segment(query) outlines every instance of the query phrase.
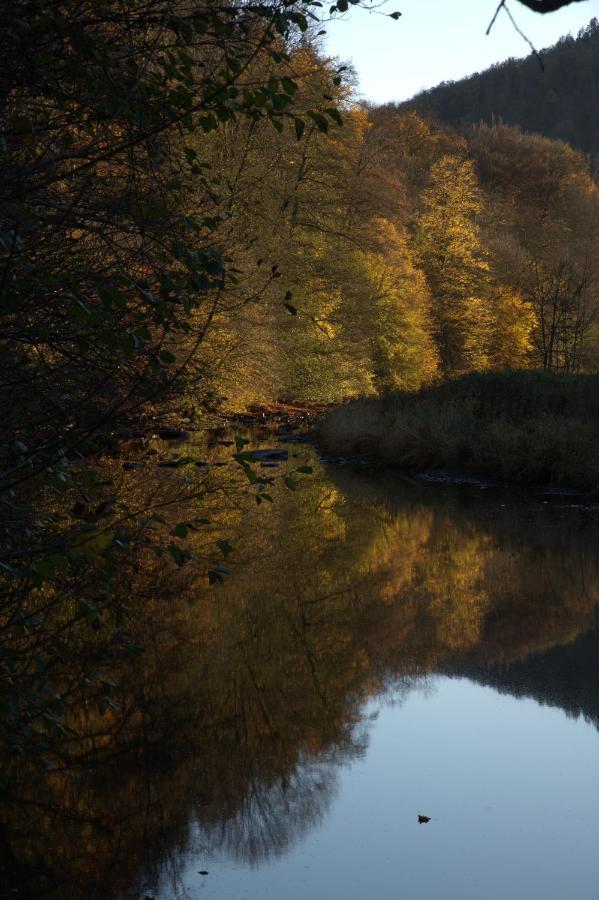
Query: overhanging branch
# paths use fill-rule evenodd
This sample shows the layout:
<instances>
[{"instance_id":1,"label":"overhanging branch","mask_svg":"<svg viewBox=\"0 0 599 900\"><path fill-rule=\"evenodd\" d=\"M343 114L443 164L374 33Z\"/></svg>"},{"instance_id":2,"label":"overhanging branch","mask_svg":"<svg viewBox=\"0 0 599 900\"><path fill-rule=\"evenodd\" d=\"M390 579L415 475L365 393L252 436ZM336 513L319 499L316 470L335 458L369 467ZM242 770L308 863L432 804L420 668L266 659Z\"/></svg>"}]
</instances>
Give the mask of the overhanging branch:
<instances>
[{"instance_id":1,"label":"overhanging branch","mask_svg":"<svg viewBox=\"0 0 599 900\"><path fill-rule=\"evenodd\" d=\"M574 2L583 2L583 0L519 0L517 1L534 11L540 13L549 13L554 12Z\"/></svg>"}]
</instances>

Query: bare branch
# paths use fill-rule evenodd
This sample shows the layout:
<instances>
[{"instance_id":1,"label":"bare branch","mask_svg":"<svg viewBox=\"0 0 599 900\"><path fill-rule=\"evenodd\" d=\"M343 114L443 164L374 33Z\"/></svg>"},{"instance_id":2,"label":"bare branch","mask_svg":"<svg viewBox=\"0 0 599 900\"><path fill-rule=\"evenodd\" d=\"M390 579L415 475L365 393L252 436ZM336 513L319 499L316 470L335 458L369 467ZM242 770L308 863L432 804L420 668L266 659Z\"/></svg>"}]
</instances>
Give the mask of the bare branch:
<instances>
[{"instance_id":1,"label":"bare branch","mask_svg":"<svg viewBox=\"0 0 599 900\"><path fill-rule=\"evenodd\" d=\"M504 6L506 0L501 0L498 6L486 31L486 35L489 35L501 10Z\"/></svg>"},{"instance_id":2,"label":"bare branch","mask_svg":"<svg viewBox=\"0 0 599 900\"><path fill-rule=\"evenodd\" d=\"M537 59L540 65L541 71L544 71L544 63L539 53L531 41L523 31L519 27L512 15L508 7L504 3L503 7L517 33L522 37L529 46L532 52Z\"/></svg>"}]
</instances>

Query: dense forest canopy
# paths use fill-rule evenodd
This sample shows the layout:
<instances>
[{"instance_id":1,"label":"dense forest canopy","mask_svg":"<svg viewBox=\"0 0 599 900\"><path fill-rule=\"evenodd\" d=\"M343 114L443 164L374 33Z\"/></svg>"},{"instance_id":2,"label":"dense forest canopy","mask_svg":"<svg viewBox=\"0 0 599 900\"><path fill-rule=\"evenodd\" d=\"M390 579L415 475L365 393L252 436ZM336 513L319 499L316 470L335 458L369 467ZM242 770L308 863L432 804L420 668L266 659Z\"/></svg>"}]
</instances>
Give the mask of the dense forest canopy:
<instances>
[{"instance_id":1,"label":"dense forest canopy","mask_svg":"<svg viewBox=\"0 0 599 900\"><path fill-rule=\"evenodd\" d=\"M0 40L0 291L1 541L2 743L5 758L50 755L67 705L83 695L105 706L111 690L95 655L78 659L76 672L64 669L81 634L111 629L120 652L126 644L127 572L143 551L180 565L192 557L183 539L206 522L201 505L213 501L209 485L186 471L181 484L198 498L199 516L168 528L152 503L115 478L98 476L97 459L151 414L162 421L185 412L201 428L206 412L239 409L256 400L315 400L326 402L419 387L469 372L512 367L564 372L596 371L599 365L598 191L585 157L570 145L505 124L478 124L466 132L429 122L415 109L368 109L357 103L343 67L322 55L317 42L320 4L306 0L219 4L145 0L49 3L38 0L15 0ZM206 539L193 561L211 581L219 581L228 544ZM260 503L272 478L256 473L239 453L236 459ZM528 81L523 73L510 94L515 104ZM583 64L570 77L587 90ZM596 24L578 43L597 44ZM338 0L329 14L347 10L348 0Z\"/></svg>"},{"instance_id":2,"label":"dense forest canopy","mask_svg":"<svg viewBox=\"0 0 599 900\"><path fill-rule=\"evenodd\" d=\"M497 121L564 141L592 156L599 156L599 118L596 113L599 103L599 23L594 17L576 38L565 36L553 47L521 60L511 59L457 82L444 83L422 93L402 106L437 118L444 123L460 128L482 122L490 125Z\"/></svg>"}]
</instances>

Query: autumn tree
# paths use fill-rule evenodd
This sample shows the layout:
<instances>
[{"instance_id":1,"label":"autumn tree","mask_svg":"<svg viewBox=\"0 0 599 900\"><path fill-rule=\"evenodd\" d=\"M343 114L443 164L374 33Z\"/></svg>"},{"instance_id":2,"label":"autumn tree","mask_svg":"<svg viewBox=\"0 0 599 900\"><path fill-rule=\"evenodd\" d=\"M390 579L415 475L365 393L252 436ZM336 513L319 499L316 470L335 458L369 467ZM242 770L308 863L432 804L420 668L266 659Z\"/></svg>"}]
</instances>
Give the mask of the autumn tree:
<instances>
[{"instance_id":1,"label":"autumn tree","mask_svg":"<svg viewBox=\"0 0 599 900\"><path fill-rule=\"evenodd\" d=\"M366 298L366 309L370 320L366 326L370 334L370 356L375 390L380 393L396 390L415 390L430 382L437 373L438 355L431 333L430 295L424 274L418 269L406 234L387 220L374 220L371 226L373 230L372 246L362 255L366 276L371 285L371 295Z\"/></svg>"},{"instance_id":2,"label":"autumn tree","mask_svg":"<svg viewBox=\"0 0 599 900\"><path fill-rule=\"evenodd\" d=\"M472 162L455 156L442 156L431 168L429 185L422 194L422 210L417 220L419 252L432 294L432 316L434 333L439 349L442 369L445 375L455 375L469 370L485 368L488 363L486 335L490 319L486 296L489 265L481 241L477 218L482 208L483 201Z\"/></svg>"},{"instance_id":3,"label":"autumn tree","mask_svg":"<svg viewBox=\"0 0 599 900\"><path fill-rule=\"evenodd\" d=\"M490 128L483 126L473 132L471 142L481 179L492 200L487 206L486 232L491 253L493 275L519 297L532 317L530 332L530 362L547 370L577 371L590 363L599 298L594 248L599 232L599 196L583 156L565 144L501 125ZM527 318L525 309L519 318L523 324Z\"/></svg>"}]
</instances>

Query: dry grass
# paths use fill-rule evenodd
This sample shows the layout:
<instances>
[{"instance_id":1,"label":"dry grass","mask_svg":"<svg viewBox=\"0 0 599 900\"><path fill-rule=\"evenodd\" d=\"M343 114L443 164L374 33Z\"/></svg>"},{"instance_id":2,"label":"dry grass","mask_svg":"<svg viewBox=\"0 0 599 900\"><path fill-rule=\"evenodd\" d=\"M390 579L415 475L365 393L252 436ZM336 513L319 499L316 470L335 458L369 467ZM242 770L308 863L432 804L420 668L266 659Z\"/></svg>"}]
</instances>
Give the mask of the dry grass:
<instances>
[{"instance_id":1,"label":"dry grass","mask_svg":"<svg viewBox=\"0 0 599 900\"><path fill-rule=\"evenodd\" d=\"M354 401L331 410L324 418L321 431L326 450L336 455L371 454L389 464L402 467L417 466L492 474L509 480L565 484L592 491L599 491L599 376L567 376L525 372L512 372L468 376L411 394L397 394L379 398Z\"/></svg>"}]
</instances>

